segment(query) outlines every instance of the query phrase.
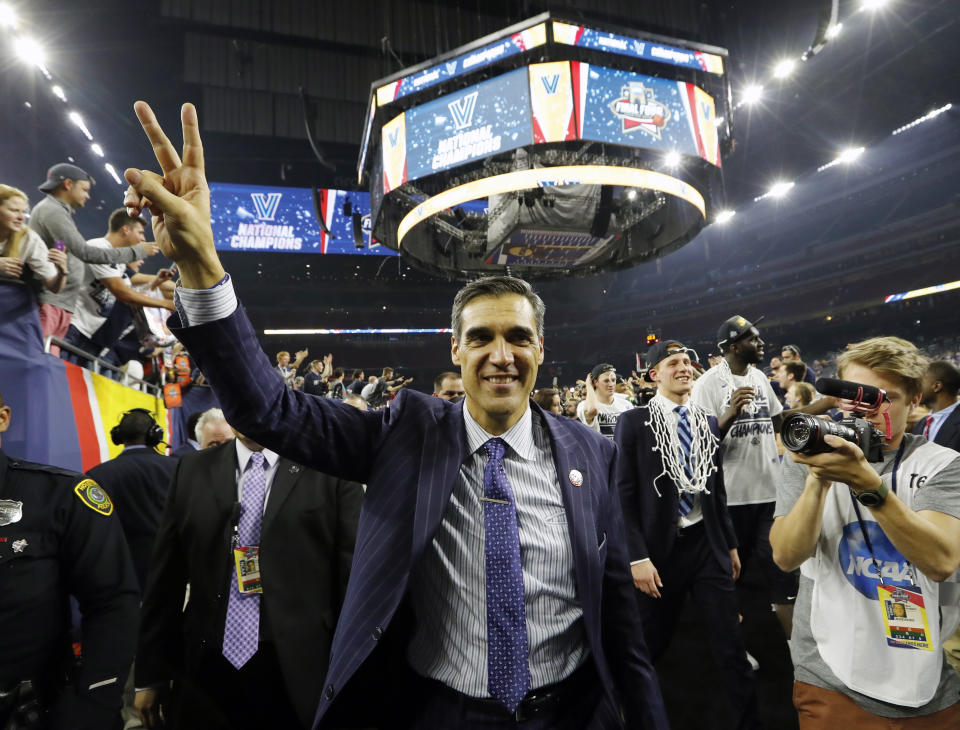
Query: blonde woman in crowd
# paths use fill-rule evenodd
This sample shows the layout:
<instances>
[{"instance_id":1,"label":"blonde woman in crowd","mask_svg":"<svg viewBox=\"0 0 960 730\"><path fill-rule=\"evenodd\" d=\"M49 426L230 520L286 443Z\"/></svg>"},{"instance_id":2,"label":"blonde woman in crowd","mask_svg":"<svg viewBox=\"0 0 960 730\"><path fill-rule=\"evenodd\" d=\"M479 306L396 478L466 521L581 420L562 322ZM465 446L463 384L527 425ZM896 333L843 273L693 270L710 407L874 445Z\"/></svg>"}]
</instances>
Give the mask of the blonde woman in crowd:
<instances>
[{"instance_id":1,"label":"blonde woman in crowd","mask_svg":"<svg viewBox=\"0 0 960 730\"><path fill-rule=\"evenodd\" d=\"M48 249L40 237L27 227L26 216L30 206L27 196L22 190L0 183L0 279L18 279L35 280L54 293L60 290L66 278L67 266L66 252L55 249Z\"/></svg>"}]
</instances>

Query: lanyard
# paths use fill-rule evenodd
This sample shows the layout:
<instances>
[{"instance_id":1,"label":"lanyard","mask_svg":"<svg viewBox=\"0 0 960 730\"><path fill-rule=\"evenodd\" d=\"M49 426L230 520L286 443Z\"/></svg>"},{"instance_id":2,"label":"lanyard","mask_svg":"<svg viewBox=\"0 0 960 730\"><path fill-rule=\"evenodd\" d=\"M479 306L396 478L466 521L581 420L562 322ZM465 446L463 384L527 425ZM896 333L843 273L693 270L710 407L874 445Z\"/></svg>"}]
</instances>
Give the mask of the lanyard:
<instances>
[{"instance_id":1,"label":"lanyard","mask_svg":"<svg viewBox=\"0 0 960 730\"><path fill-rule=\"evenodd\" d=\"M879 562L876 558L858 503L851 490L851 500L856 513L859 526L865 543L870 553L872 561L878 576L878 580L882 582L881 570ZM891 480L892 484L892 493L897 494L897 477L900 464L904 454L906 439L901 436L901 442L898 448L894 461L892 476ZM916 577L911 564L907 561L908 567L913 578L914 583L916 583Z\"/></svg>"}]
</instances>

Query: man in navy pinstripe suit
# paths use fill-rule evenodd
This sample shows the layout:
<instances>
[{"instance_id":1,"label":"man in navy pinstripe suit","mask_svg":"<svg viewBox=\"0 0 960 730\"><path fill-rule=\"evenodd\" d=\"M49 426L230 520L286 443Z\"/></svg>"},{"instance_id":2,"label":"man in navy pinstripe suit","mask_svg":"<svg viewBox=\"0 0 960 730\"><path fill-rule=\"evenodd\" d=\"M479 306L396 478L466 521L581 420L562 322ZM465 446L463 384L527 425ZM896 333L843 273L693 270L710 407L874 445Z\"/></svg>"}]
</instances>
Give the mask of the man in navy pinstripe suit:
<instances>
[{"instance_id":1,"label":"man in navy pinstripe suit","mask_svg":"<svg viewBox=\"0 0 960 730\"><path fill-rule=\"evenodd\" d=\"M184 145L181 159L144 102L135 107L164 174L128 169L128 207L150 209L158 242L181 269L178 314L169 324L200 365L232 424L276 453L334 475L368 484L350 581L332 646L329 669L314 724L353 719L362 704L386 709L380 725L392 728L515 727L533 730L667 727L662 699L640 628L629 570L621 508L614 481L616 447L576 423L549 415L528 400L543 356L543 303L523 280L496 276L464 287L453 304L452 360L462 370L466 399L459 405L404 391L383 412L361 412L334 400L312 398L285 388L262 351L215 252L196 111L188 104L182 110ZM388 672L373 683L370 673L381 662Z\"/></svg>"}]
</instances>

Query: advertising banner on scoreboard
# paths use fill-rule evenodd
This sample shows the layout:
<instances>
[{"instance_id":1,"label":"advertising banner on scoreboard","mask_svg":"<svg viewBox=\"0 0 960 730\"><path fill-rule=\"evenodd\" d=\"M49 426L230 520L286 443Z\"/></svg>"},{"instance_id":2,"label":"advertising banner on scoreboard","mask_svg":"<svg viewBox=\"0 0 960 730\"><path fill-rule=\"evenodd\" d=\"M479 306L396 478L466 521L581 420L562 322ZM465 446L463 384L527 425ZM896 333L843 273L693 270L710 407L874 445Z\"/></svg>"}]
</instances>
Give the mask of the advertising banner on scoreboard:
<instances>
[{"instance_id":1,"label":"advertising banner on scoreboard","mask_svg":"<svg viewBox=\"0 0 960 730\"><path fill-rule=\"evenodd\" d=\"M376 95L377 103L382 106L445 81L458 77L523 52L542 45L546 42L546 27L542 22L536 25L486 45L386 84L377 88Z\"/></svg>"},{"instance_id":2,"label":"advertising banner on scoreboard","mask_svg":"<svg viewBox=\"0 0 960 730\"><path fill-rule=\"evenodd\" d=\"M555 42L563 44L613 53L639 59L643 59L720 75L724 73L722 56L706 52L690 50L643 39L634 38L553 20L553 31Z\"/></svg>"},{"instance_id":3,"label":"advertising banner on scoreboard","mask_svg":"<svg viewBox=\"0 0 960 730\"><path fill-rule=\"evenodd\" d=\"M692 84L664 79L572 61L573 84L580 138L621 145L650 148L699 156L719 167L720 160L713 98Z\"/></svg>"},{"instance_id":4,"label":"advertising banner on scoreboard","mask_svg":"<svg viewBox=\"0 0 960 730\"><path fill-rule=\"evenodd\" d=\"M533 125L534 143L555 142L575 139L577 134L569 61L534 64L528 67Z\"/></svg>"},{"instance_id":5,"label":"advertising banner on scoreboard","mask_svg":"<svg viewBox=\"0 0 960 730\"><path fill-rule=\"evenodd\" d=\"M406 179L411 180L532 143L533 135L530 114L530 100L527 68L521 68L405 111ZM385 154L385 174L388 167Z\"/></svg>"},{"instance_id":6,"label":"advertising banner on scoreboard","mask_svg":"<svg viewBox=\"0 0 960 730\"><path fill-rule=\"evenodd\" d=\"M370 193L319 188L315 199L313 189L211 183L211 216L216 248L223 251L243 251L396 256L395 252L371 238ZM354 215L359 213L364 247L357 250L354 241ZM317 221L318 212L322 216L329 235Z\"/></svg>"}]
</instances>

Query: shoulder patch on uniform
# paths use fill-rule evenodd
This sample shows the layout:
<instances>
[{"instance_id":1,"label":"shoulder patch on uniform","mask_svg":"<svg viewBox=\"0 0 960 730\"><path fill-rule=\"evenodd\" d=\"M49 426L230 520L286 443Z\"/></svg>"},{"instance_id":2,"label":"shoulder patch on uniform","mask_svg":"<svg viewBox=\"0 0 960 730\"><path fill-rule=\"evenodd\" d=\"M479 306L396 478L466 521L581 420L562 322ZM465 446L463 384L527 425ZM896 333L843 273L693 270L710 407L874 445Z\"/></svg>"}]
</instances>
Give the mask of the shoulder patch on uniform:
<instances>
[{"instance_id":1,"label":"shoulder patch on uniform","mask_svg":"<svg viewBox=\"0 0 960 730\"><path fill-rule=\"evenodd\" d=\"M106 516L111 515L113 511L113 503L103 488L91 479L84 479L74 486L74 491L80 499L82 503L99 514Z\"/></svg>"}]
</instances>

